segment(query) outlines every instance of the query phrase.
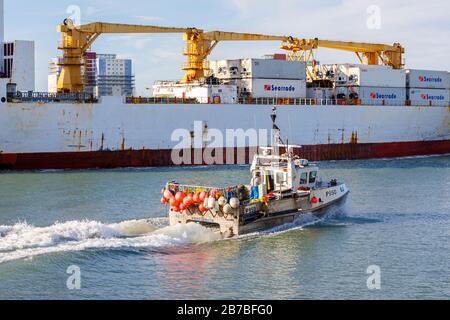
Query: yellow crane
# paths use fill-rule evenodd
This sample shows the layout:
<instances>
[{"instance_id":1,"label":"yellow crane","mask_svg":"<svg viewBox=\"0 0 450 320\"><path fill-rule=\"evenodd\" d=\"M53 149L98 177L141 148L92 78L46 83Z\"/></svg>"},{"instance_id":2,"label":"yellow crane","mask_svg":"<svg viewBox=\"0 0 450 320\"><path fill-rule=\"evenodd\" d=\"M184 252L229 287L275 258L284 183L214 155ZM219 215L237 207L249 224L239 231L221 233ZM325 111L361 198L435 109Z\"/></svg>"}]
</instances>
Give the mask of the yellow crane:
<instances>
[{"instance_id":1,"label":"yellow crane","mask_svg":"<svg viewBox=\"0 0 450 320\"><path fill-rule=\"evenodd\" d=\"M56 30L62 34L62 40L58 48L63 51L63 60L61 64L61 73L57 83L58 92L82 92L84 89L84 81L82 77L82 67L84 64L84 55L94 42L101 34L110 33L186 33L195 34L203 31L192 28L173 28L149 26L131 25L103 23L93 23L80 26L75 26L70 19L65 19L63 24L58 26Z\"/></svg>"},{"instance_id":2,"label":"yellow crane","mask_svg":"<svg viewBox=\"0 0 450 320\"><path fill-rule=\"evenodd\" d=\"M258 34L215 31L203 32L196 34L186 33L184 36L187 46L183 54L187 56L187 62L183 68L185 75L183 79L184 84L203 78L208 67L206 61L209 55L219 42L224 41L275 41L288 42L290 37Z\"/></svg>"},{"instance_id":3,"label":"yellow crane","mask_svg":"<svg viewBox=\"0 0 450 320\"><path fill-rule=\"evenodd\" d=\"M63 57L61 74L58 80L58 92L82 92L84 89L84 82L82 76L83 57L86 52L101 34L114 33L184 33L183 39L188 43L183 53L187 58L187 62L183 67L185 74L183 80L184 83L190 83L196 80L202 79L207 69L206 60L208 56L220 41L259 41L288 41L288 37L241 33L223 32L219 31L207 32L194 28L177 28L150 26L118 24L104 23L98 22L79 26L75 26L70 19L66 19L63 24L57 27L57 31L62 33L62 41L58 48L63 51Z\"/></svg>"},{"instance_id":4,"label":"yellow crane","mask_svg":"<svg viewBox=\"0 0 450 320\"><path fill-rule=\"evenodd\" d=\"M205 72L208 68L206 60L218 43L222 41L278 41L282 42L281 48L290 52L289 59L305 61L315 67L316 61L314 57L314 50L320 47L355 52L361 63L377 65L381 63L396 68L402 68L402 64L404 50L399 44L389 45L351 42L328 41L315 39L309 40L290 37L258 34L216 31L208 32L195 28L179 28L108 23L97 22L79 26L75 26L69 18L56 28L62 35L62 41L58 48L63 51L62 71L58 80L58 92L84 92L84 82L82 76L83 58L86 52L101 34L122 33L183 33L183 39L187 45L182 53L188 58L183 67L185 74L183 78L183 83L189 83L204 78ZM314 78L311 72L310 77Z\"/></svg>"},{"instance_id":5,"label":"yellow crane","mask_svg":"<svg viewBox=\"0 0 450 320\"><path fill-rule=\"evenodd\" d=\"M403 58L403 54L405 53L405 49L398 43L391 45L369 43L334 41L314 39L296 39L291 37L282 44L281 48L290 52L289 57L290 60L298 60L307 62L314 70L317 63L314 54L314 50L321 48L326 48L352 52L354 52L362 64L373 65L377 65L381 64L389 66L395 69L400 69L404 67ZM313 74L310 74L311 78L315 78Z\"/></svg>"}]
</instances>

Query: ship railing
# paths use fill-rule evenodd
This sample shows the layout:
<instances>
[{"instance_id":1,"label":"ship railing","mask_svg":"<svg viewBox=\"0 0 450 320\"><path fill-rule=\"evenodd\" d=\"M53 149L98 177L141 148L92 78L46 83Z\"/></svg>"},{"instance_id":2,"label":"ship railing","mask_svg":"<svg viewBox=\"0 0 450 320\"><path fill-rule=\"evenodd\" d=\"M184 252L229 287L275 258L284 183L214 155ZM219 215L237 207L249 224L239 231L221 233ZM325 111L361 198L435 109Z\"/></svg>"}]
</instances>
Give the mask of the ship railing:
<instances>
[{"instance_id":1,"label":"ship railing","mask_svg":"<svg viewBox=\"0 0 450 320\"><path fill-rule=\"evenodd\" d=\"M245 185L233 186L232 187L220 188L201 186L195 185L179 184L175 182L171 182L166 184L166 189L176 192L183 192L186 194L206 192L208 195L214 192L221 195L228 196L232 195L236 196L243 192L246 187Z\"/></svg>"},{"instance_id":2,"label":"ship railing","mask_svg":"<svg viewBox=\"0 0 450 320\"><path fill-rule=\"evenodd\" d=\"M38 92L31 92L33 91L25 92L19 92L8 94L8 102L41 102L48 103L69 102L92 103L99 101L91 94L85 93L60 93Z\"/></svg>"},{"instance_id":3,"label":"ship railing","mask_svg":"<svg viewBox=\"0 0 450 320\"><path fill-rule=\"evenodd\" d=\"M405 101L395 100L396 101L380 100L358 99L313 99L271 98L239 98L239 104L245 104L268 105L290 105L313 106L333 106L340 105L344 106L349 105L359 105L363 106L370 105L376 106L403 105L403 106L407 105Z\"/></svg>"},{"instance_id":4,"label":"ship railing","mask_svg":"<svg viewBox=\"0 0 450 320\"><path fill-rule=\"evenodd\" d=\"M154 80L154 85L165 86L174 85L178 85L183 83L179 80L156 80L155 82Z\"/></svg>"},{"instance_id":5,"label":"ship railing","mask_svg":"<svg viewBox=\"0 0 450 320\"><path fill-rule=\"evenodd\" d=\"M126 103L129 104L200 104L201 102L194 98L187 98L165 97L136 97L132 96L130 97L126 97Z\"/></svg>"},{"instance_id":6,"label":"ship railing","mask_svg":"<svg viewBox=\"0 0 450 320\"><path fill-rule=\"evenodd\" d=\"M426 107L450 107L450 103L446 101L435 101L417 100L413 100L411 101L410 100L406 101L406 103L407 106Z\"/></svg>"},{"instance_id":7,"label":"ship railing","mask_svg":"<svg viewBox=\"0 0 450 320\"><path fill-rule=\"evenodd\" d=\"M218 104L222 105L231 104L256 105L275 105L280 106L284 105L289 106L417 106L440 107L448 107L448 102L433 102L425 103L422 101L386 100L368 99L308 99L286 98L240 98L238 99L232 98L224 100L219 97L191 98L161 97L126 97L126 103L131 104Z\"/></svg>"}]
</instances>

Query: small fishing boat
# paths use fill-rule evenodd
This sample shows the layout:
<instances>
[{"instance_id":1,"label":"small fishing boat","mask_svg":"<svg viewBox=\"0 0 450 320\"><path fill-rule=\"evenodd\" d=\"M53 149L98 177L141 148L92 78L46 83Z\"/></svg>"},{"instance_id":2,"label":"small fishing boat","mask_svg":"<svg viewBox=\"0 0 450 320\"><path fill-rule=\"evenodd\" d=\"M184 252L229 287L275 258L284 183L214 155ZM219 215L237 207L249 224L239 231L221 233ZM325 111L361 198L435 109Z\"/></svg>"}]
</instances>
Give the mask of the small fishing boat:
<instances>
[{"instance_id":1,"label":"small fishing boat","mask_svg":"<svg viewBox=\"0 0 450 320\"><path fill-rule=\"evenodd\" d=\"M318 166L295 155L295 150L299 146L290 146L282 142L280 138L280 130L276 124L276 107L272 114L273 129L272 131L273 147L261 148L254 157L251 169L251 183L247 185L240 185L231 187L221 188L185 185L174 182L168 183L162 193L161 203L168 206L170 225L198 223L207 227L216 229L224 238L228 238L269 229L285 224L292 223L302 215L311 214L320 218L325 215L331 206L343 204L349 194L349 190L345 184L335 179L325 182L320 179Z\"/></svg>"}]
</instances>

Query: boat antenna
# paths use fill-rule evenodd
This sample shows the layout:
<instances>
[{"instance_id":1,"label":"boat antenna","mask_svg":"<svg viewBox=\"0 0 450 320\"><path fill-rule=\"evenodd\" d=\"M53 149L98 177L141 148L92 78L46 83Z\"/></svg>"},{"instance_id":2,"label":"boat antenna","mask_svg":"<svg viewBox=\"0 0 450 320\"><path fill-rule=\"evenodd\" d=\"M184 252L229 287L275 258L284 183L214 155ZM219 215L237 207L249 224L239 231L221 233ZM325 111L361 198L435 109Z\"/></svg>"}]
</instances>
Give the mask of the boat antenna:
<instances>
[{"instance_id":1,"label":"boat antenna","mask_svg":"<svg viewBox=\"0 0 450 320\"><path fill-rule=\"evenodd\" d=\"M275 106L272 111L271 117L273 125L273 130L277 130L280 131L280 130L276 124L277 114L277 109Z\"/></svg>"},{"instance_id":2,"label":"boat antenna","mask_svg":"<svg viewBox=\"0 0 450 320\"><path fill-rule=\"evenodd\" d=\"M289 159L291 157L289 145L289 138L286 138L286 153L288 156Z\"/></svg>"},{"instance_id":3,"label":"boat antenna","mask_svg":"<svg viewBox=\"0 0 450 320\"><path fill-rule=\"evenodd\" d=\"M272 132L273 136L273 140L272 143L276 146L278 146L278 144L284 145L284 143L282 139L281 138L280 131L281 131L279 127L276 125L277 115L277 109L275 106L272 111L271 117L273 126Z\"/></svg>"}]
</instances>

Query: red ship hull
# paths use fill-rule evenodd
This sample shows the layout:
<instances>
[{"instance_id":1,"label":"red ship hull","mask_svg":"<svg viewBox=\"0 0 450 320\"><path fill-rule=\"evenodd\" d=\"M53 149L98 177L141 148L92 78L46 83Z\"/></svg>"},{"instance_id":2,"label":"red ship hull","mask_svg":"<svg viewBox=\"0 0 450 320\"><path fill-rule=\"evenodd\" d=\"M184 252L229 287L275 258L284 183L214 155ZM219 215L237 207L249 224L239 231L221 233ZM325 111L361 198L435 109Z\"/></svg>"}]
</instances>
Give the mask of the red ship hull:
<instances>
[{"instance_id":1,"label":"red ship hull","mask_svg":"<svg viewBox=\"0 0 450 320\"><path fill-rule=\"evenodd\" d=\"M36 170L59 169L89 169L100 168L107 169L111 168L142 167L158 167L175 165L172 159L172 150L127 150L123 151L64 152L59 153L0 153L0 170ZM311 145L302 146L298 151L298 155L312 161L371 159L450 154L450 140L437 141L396 142L392 143ZM249 164L252 159L252 150L248 149L243 150L231 149L223 149L223 160L213 164ZM240 151L245 153L245 161L238 161L237 155ZM208 163L195 163L192 151L192 162L183 165L204 165ZM232 158L234 153L234 161L230 162L230 153Z\"/></svg>"}]
</instances>

